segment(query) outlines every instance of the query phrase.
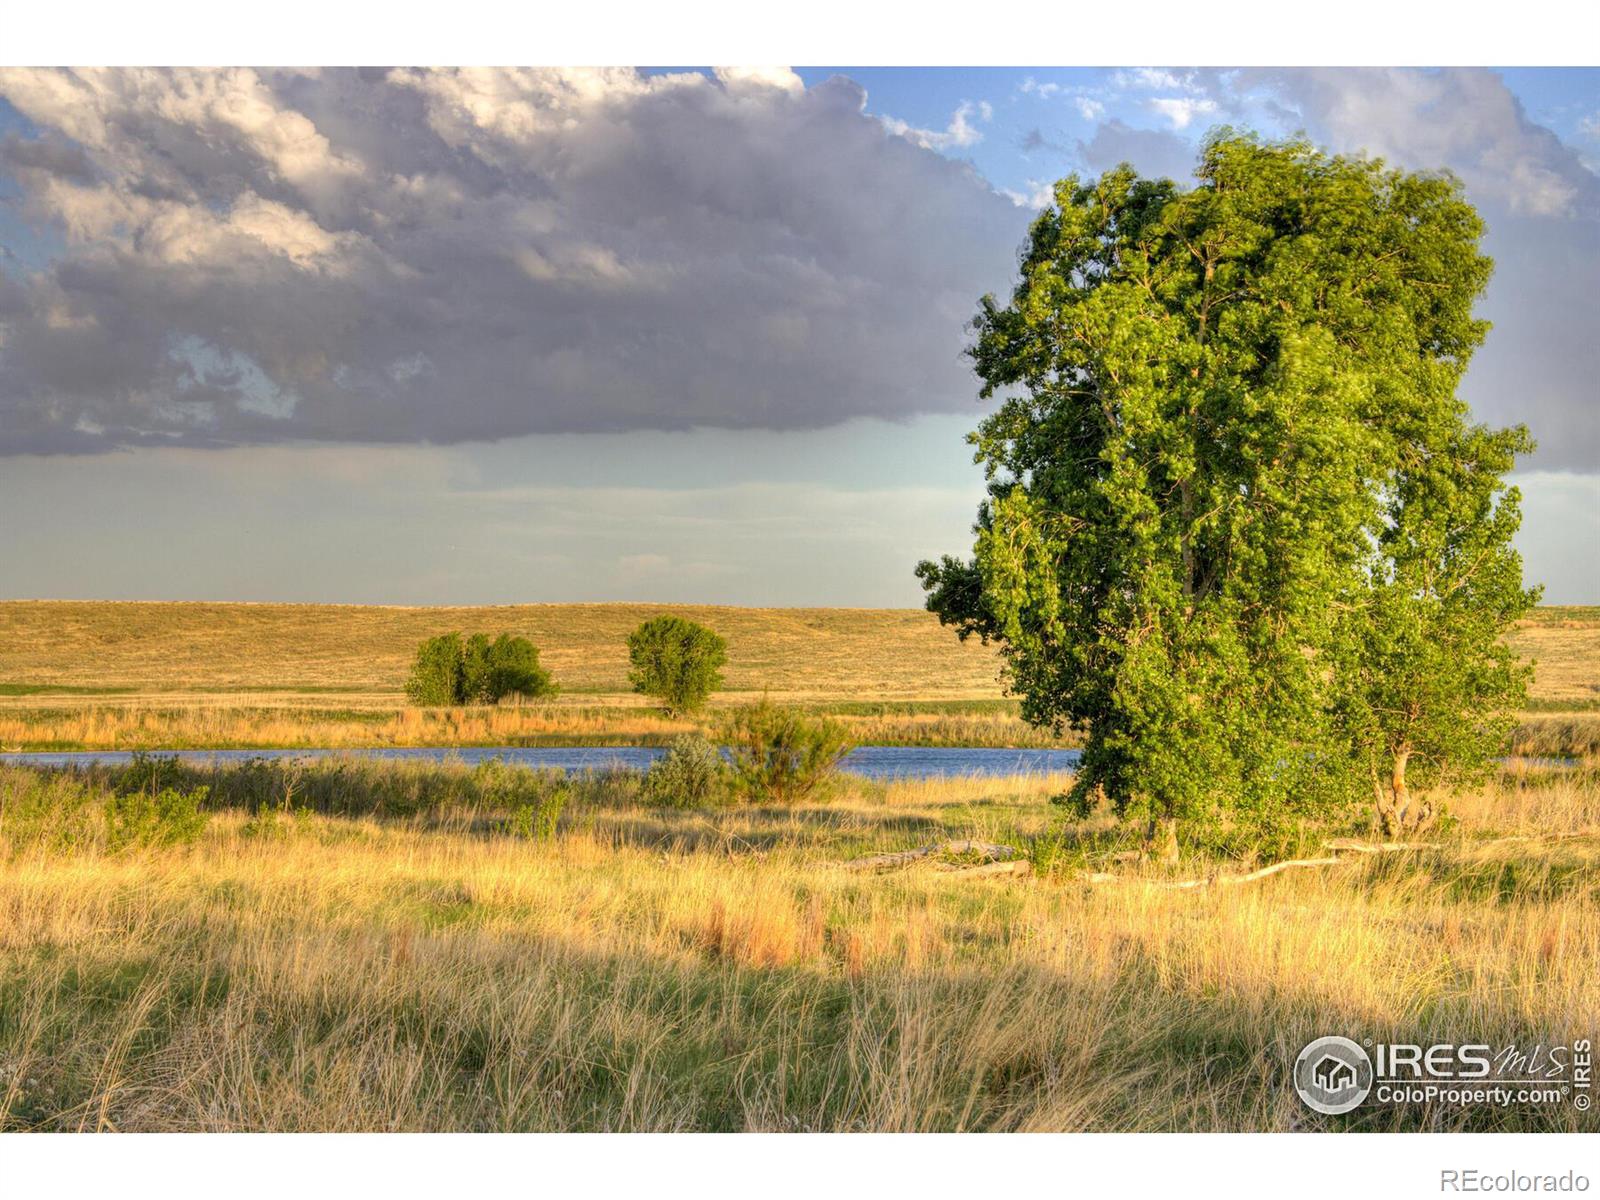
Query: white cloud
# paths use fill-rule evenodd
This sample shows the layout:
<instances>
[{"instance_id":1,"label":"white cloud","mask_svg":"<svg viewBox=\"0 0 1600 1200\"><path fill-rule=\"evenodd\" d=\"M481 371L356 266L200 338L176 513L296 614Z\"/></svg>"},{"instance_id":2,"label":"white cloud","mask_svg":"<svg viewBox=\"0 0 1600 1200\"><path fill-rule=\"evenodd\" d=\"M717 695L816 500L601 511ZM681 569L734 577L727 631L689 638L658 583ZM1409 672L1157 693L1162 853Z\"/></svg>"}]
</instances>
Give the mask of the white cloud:
<instances>
[{"instance_id":1,"label":"white cloud","mask_svg":"<svg viewBox=\"0 0 1600 1200\"><path fill-rule=\"evenodd\" d=\"M1082 118L1091 121L1098 120L1105 113L1105 105L1100 101L1081 94L1073 98L1074 105Z\"/></svg>"},{"instance_id":2,"label":"white cloud","mask_svg":"<svg viewBox=\"0 0 1600 1200\"><path fill-rule=\"evenodd\" d=\"M1196 117L1216 112L1218 107L1215 101L1208 98L1183 97L1185 98L1153 98L1147 102L1150 109L1168 120L1173 129L1183 129L1188 127Z\"/></svg>"},{"instance_id":3,"label":"white cloud","mask_svg":"<svg viewBox=\"0 0 1600 1200\"><path fill-rule=\"evenodd\" d=\"M1114 85L1121 88L1141 88L1155 90L1167 90L1189 88L1190 84L1187 76L1182 78L1170 70L1146 67L1126 71L1117 71L1112 78Z\"/></svg>"},{"instance_id":4,"label":"white cloud","mask_svg":"<svg viewBox=\"0 0 1600 1200\"><path fill-rule=\"evenodd\" d=\"M942 151L954 148L962 148L977 144L983 137L983 132L972 125L971 120L975 115L982 121L991 121L993 114L991 104L965 101L957 108L945 130L939 131L917 128L902 120L889 117L883 118L884 127L894 134L922 148Z\"/></svg>"},{"instance_id":5,"label":"white cloud","mask_svg":"<svg viewBox=\"0 0 1600 1200\"><path fill-rule=\"evenodd\" d=\"M790 67L761 67L743 66L718 68L715 73L717 78L726 87L733 89L744 89L773 88L796 95L804 90L804 82Z\"/></svg>"},{"instance_id":6,"label":"white cloud","mask_svg":"<svg viewBox=\"0 0 1600 1200\"><path fill-rule=\"evenodd\" d=\"M1053 203L1055 199L1053 183L1047 183L1029 179L1027 192L1020 192L1008 189L1003 193L1018 207L1037 211Z\"/></svg>"},{"instance_id":7,"label":"white cloud","mask_svg":"<svg viewBox=\"0 0 1600 1200\"><path fill-rule=\"evenodd\" d=\"M1061 85L1051 82L1042 83L1028 75L1018 87L1021 93L1047 100L1053 98L1064 90Z\"/></svg>"}]
</instances>

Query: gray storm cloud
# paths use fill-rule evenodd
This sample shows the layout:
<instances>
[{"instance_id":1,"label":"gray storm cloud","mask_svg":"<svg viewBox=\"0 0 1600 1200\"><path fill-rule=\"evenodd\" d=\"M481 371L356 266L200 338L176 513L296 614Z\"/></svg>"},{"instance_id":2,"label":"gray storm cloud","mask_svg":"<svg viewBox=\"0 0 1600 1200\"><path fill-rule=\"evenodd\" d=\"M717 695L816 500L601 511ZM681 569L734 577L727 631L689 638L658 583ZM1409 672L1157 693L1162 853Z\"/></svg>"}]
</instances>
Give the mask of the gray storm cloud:
<instances>
[{"instance_id":1,"label":"gray storm cloud","mask_svg":"<svg viewBox=\"0 0 1600 1200\"><path fill-rule=\"evenodd\" d=\"M860 415L895 418L971 405L963 326L981 293L1005 286L1028 218L967 167L895 135L864 111L863 91L841 78L807 89L788 71L646 76L634 71L103 70L0 72L0 96L25 120L0 146L0 175L15 184L10 202L52 249L27 270L18 247L0 260L0 452L82 452L134 445L232 445L294 440L443 443L558 431L819 427Z\"/></svg>"}]
</instances>

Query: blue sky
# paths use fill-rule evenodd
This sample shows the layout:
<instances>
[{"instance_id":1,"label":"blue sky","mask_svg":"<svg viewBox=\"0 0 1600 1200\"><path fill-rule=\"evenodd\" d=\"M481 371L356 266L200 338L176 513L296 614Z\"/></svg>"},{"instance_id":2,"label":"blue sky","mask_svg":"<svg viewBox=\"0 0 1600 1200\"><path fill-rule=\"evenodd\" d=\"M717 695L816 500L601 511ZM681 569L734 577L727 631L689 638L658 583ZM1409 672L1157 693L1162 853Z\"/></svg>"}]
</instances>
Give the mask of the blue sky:
<instances>
[{"instance_id":1,"label":"blue sky","mask_svg":"<svg viewBox=\"0 0 1600 1200\"><path fill-rule=\"evenodd\" d=\"M774 604L917 604L916 559L965 549L982 481L961 438L984 411L959 352L978 294L1008 286L1016 248L1052 180L1129 161L1146 173L1183 175L1207 129L1224 122L1458 174L1485 215L1498 270L1483 309L1497 324L1465 387L1484 420L1527 422L1542 446L1522 473L1528 570L1558 602L1600 602L1600 432L1593 297L1600 288L1600 75L1594 70L1298 70L816 67L799 69L504 72L0 72L0 533L4 595L450 603L617 599Z\"/></svg>"}]
</instances>

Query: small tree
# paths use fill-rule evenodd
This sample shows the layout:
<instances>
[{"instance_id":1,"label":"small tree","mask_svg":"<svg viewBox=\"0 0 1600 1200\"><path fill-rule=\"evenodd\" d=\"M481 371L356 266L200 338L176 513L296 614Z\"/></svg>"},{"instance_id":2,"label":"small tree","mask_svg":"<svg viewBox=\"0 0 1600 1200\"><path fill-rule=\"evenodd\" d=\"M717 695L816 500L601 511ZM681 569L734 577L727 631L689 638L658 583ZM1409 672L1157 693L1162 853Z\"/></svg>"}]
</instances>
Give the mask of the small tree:
<instances>
[{"instance_id":1,"label":"small tree","mask_svg":"<svg viewBox=\"0 0 1600 1200\"><path fill-rule=\"evenodd\" d=\"M528 639L502 634L489 647L487 653L487 679L486 694L490 701L496 703L509 696L532 698L554 696L558 690L547 671L541 667L537 649Z\"/></svg>"},{"instance_id":2,"label":"small tree","mask_svg":"<svg viewBox=\"0 0 1600 1200\"><path fill-rule=\"evenodd\" d=\"M450 633L430 638L419 647L405 690L412 703L427 707L449 706L459 703L462 683L464 648L460 634Z\"/></svg>"},{"instance_id":3,"label":"small tree","mask_svg":"<svg viewBox=\"0 0 1600 1200\"><path fill-rule=\"evenodd\" d=\"M627 638L631 667L629 677L635 691L658 698L670 714L698 711L712 691L721 686L723 681L718 669L726 662L726 642L709 628L676 616L662 615L642 624Z\"/></svg>"},{"instance_id":4,"label":"small tree","mask_svg":"<svg viewBox=\"0 0 1600 1200\"><path fill-rule=\"evenodd\" d=\"M427 640L420 647L405 689L414 703L425 706L441 706L498 703L508 695L537 697L553 695L557 690L548 673L540 667L537 649L527 639L503 634L492 641L482 633L465 638L453 632Z\"/></svg>"},{"instance_id":5,"label":"small tree","mask_svg":"<svg viewBox=\"0 0 1600 1200\"><path fill-rule=\"evenodd\" d=\"M684 734L673 739L664 755L650 765L643 782L643 792L649 802L657 806L683 808L706 807L720 803L728 796L729 769L717 746L700 734Z\"/></svg>"},{"instance_id":6,"label":"small tree","mask_svg":"<svg viewBox=\"0 0 1600 1200\"><path fill-rule=\"evenodd\" d=\"M1437 431L1438 445L1415 447L1389 493L1384 527L1374 542L1369 578L1342 603L1333 667L1335 710L1360 770L1370 777L1380 826L1387 837L1398 837L1427 828L1439 813L1433 790L1480 782L1492 768L1492 756L1504 746L1533 671L1500 638L1537 601L1540 589L1523 588L1520 558L1511 541L1520 524L1520 494L1502 481L1517 455L1533 448L1525 429L1494 430L1456 425Z\"/></svg>"},{"instance_id":7,"label":"small tree","mask_svg":"<svg viewBox=\"0 0 1600 1200\"><path fill-rule=\"evenodd\" d=\"M745 707L734 713L722 731L731 755L731 769L737 790L750 800L792 804L812 797L831 780L851 746L842 724L825 718L809 719L792 710L780 708L764 699L758 704Z\"/></svg>"}]
</instances>

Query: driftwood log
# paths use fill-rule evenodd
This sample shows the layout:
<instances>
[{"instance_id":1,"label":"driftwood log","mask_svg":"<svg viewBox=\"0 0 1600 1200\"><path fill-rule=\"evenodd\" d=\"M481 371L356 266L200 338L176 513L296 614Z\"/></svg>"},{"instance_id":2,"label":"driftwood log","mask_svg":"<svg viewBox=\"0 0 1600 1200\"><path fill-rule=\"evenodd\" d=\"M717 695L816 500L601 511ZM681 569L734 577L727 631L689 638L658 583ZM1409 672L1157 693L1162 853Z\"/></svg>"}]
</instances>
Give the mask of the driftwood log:
<instances>
[{"instance_id":1,"label":"driftwood log","mask_svg":"<svg viewBox=\"0 0 1600 1200\"><path fill-rule=\"evenodd\" d=\"M1014 866L1016 860L1021 860L1021 853L1015 847L972 840L962 840L931 844L911 850L868 856L840 864L851 870L883 870L903 867L941 855L976 855L980 861L976 865L956 864L933 864L944 868L971 872L998 865ZM1025 873L1012 870L1008 872L988 871L984 873Z\"/></svg>"},{"instance_id":2,"label":"driftwood log","mask_svg":"<svg viewBox=\"0 0 1600 1200\"><path fill-rule=\"evenodd\" d=\"M1250 883L1291 869L1325 867L1358 860L1338 855L1343 851L1362 855L1438 848L1438 843L1404 842L1365 843L1352 839L1335 839L1324 843L1330 856L1282 861L1240 874L1215 873L1196 879L1170 880L1105 872L1083 871L1070 878L1088 884L1128 883L1169 890L1188 890ZM967 878L998 875L1023 876L1031 874L1031 865L1014 846L967 840L962 840L931 844L905 851L866 856L838 864L846 869L882 871L908 867L944 855L977 856L978 863L931 862L935 868Z\"/></svg>"}]
</instances>

